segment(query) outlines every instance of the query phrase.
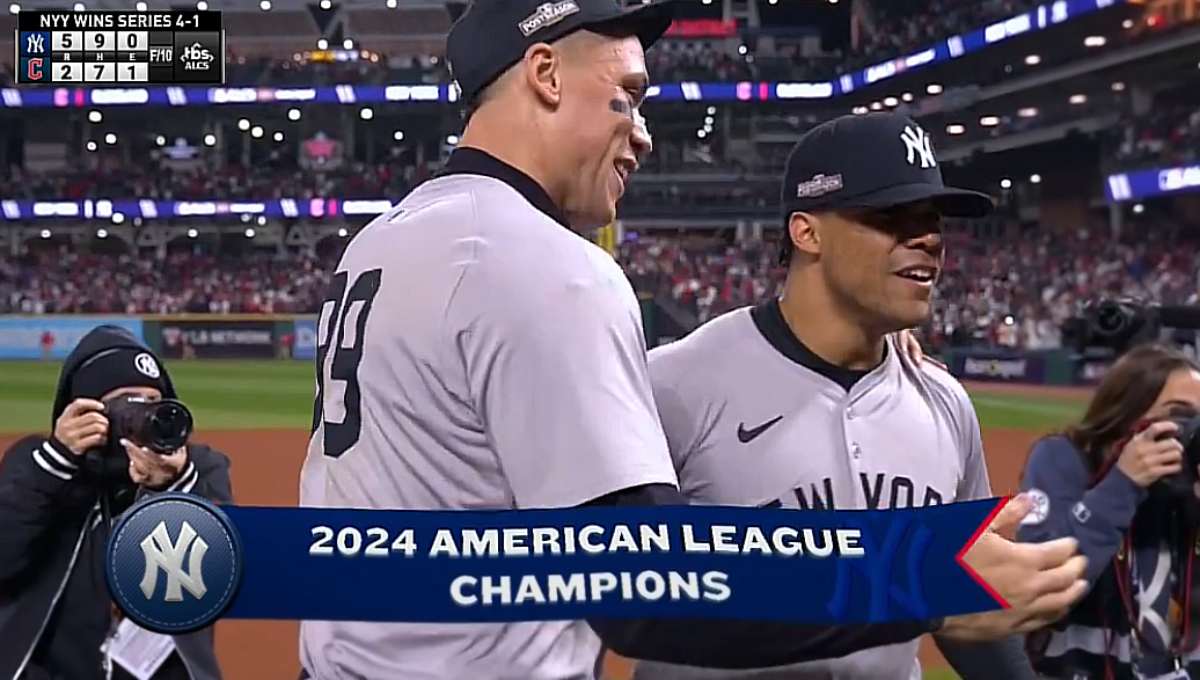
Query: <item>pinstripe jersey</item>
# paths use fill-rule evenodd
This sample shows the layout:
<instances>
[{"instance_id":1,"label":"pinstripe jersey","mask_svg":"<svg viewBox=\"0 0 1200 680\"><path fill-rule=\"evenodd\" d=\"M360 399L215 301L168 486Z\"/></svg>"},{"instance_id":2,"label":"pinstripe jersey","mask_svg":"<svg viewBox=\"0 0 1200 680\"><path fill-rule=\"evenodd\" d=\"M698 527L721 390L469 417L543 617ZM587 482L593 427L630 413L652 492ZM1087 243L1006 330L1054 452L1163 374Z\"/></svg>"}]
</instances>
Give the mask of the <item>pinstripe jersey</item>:
<instances>
[{"instance_id":1,"label":"pinstripe jersey","mask_svg":"<svg viewBox=\"0 0 1200 680\"><path fill-rule=\"evenodd\" d=\"M976 415L963 387L952 376L931 364L916 365L888 339L886 358L876 369L857 373L825 364L806 349L786 326L776 300L756 308L743 308L714 319L683 339L650 351L650 367L655 397L683 494L695 503L794 508L875 509L923 506L991 496ZM687 680L739 678L809 680L920 680L916 641L860 651L842 658L747 672L716 671L652 663L639 663L638 680Z\"/></svg>"}]
</instances>

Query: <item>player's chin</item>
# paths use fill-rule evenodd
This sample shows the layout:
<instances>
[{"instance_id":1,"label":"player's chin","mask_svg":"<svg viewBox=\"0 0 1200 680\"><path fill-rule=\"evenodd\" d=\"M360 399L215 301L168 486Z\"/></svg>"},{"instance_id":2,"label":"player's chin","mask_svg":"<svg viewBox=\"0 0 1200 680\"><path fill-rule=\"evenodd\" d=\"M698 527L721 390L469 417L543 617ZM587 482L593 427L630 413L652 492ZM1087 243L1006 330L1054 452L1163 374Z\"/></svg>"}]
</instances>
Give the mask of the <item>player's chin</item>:
<instances>
[{"instance_id":1,"label":"player's chin","mask_svg":"<svg viewBox=\"0 0 1200 680\"><path fill-rule=\"evenodd\" d=\"M927 300L892 300L888 306L887 315L891 321L890 325L899 330L920 326L924 324L930 319L932 312L932 304Z\"/></svg>"}]
</instances>

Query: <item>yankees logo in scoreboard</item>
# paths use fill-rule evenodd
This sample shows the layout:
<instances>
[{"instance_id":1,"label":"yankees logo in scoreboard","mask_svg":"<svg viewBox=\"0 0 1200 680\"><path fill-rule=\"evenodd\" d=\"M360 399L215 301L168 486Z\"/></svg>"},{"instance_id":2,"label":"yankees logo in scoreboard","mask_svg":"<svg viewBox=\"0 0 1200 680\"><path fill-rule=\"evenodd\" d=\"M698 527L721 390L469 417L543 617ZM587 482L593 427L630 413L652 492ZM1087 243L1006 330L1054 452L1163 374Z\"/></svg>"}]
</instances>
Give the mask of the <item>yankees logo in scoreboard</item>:
<instances>
[{"instance_id":1,"label":"yankees logo in scoreboard","mask_svg":"<svg viewBox=\"0 0 1200 680\"><path fill-rule=\"evenodd\" d=\"M220 11L169 11L147 12L97 11L72 12L58 11L30 11L19 14L17 42L19 59L17 84L85 84L174 83L224 84L225 40Z\"/></svg>"}]
</instances>

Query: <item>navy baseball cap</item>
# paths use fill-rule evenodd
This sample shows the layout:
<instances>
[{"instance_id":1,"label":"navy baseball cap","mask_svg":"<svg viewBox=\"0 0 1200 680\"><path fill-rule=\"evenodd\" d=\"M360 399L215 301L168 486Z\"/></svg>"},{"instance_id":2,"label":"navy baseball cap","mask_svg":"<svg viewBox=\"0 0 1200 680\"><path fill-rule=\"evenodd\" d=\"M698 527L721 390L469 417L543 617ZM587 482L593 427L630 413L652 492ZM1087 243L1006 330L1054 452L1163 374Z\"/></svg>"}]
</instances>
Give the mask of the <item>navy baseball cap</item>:
<instances>
[{"instance_id":1,"label":"navy baseball cap","mask_svg":"<svg viewBox=\"0 0 1200 680\"><path fill-rule=\"evenodd\" d=\"M452 73L459 86L462 100L472 102L481 91L514 64L521 60L529 47L538 43L551 43L583 28L602 33L637 36L646 50L668 30L673 18L673 0L665 0L624 8L618 0L474 0L452 26L448 35L446 52Z\"/></svg>"},{"instance_id":2,"label":"navy baseball cap","mask_svg":"<svg viewBox=\"0 0 1200 680\"><path fill-rule=\"evenodd\" d=\"M929 134L909 117L891 111L860 115L846 115L823 123L803 135L788 156L781 200L785 225L793 212L820 212L850 209L883 209L929 199L943 216L965 218L984 217L996 208L992 198L980 192L945 186Z\"/></svg>"}]
</instances>

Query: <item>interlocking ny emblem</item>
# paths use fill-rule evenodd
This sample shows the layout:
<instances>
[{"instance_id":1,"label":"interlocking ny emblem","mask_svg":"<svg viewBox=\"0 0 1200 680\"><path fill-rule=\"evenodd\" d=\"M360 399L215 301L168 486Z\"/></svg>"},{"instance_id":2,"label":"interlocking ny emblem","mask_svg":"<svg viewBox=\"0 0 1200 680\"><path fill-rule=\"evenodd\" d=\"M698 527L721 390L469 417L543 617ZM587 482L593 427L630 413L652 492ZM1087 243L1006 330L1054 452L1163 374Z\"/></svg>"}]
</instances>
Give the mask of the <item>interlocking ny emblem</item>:
<instances>
[{"instance_id":1,"label":"interlocking ny emblem","mask_svg":"<svg viewBox=\"0 0 1200 680\"><path fill-rule=\"evenodd\" d=\"M159 570L165 571L167 579L164 600L168 602L181 602L183 598L181 589L185 588L197 599L203 598L207 591L203 580L202 561L209 547L188 522L183 521L177 542L172 543L165 521L160 521L155 528L140 544L145 561L145 570L140 586L146 598L151 599L155 591ZM183 562L190 549L187 572L183 568Z\"/></svg>"},{"instance_id":2,"label":"interlocking ny emblem","mask_svg":"<svg viewBox=\"0 0 1200 680\"><path fill-rule=\"evenodd\" d=\"M905 127L900 136L906 147L907 161L910 165L916 165L918 157L922 168L932 168L937 166L931 143L931 139L925 131L918 126L909 125Z\"/></svg>"}]
</instances>

